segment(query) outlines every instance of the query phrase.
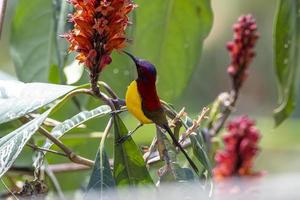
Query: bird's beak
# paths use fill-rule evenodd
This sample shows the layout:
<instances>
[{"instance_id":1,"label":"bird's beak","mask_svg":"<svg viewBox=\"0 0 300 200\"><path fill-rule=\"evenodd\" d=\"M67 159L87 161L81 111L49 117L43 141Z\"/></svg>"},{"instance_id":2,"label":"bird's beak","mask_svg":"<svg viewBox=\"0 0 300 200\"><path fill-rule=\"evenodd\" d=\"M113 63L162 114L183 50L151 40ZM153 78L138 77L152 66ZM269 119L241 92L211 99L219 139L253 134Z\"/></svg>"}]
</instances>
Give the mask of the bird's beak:
<instances>
[{"instance_id":1,"label":"bird's beak","mask_svg":"<svg viewBox=\"0 0 300 200\"><path fill-rule=\"evenodd\" d=\"M139 59L128 52L123 50L124 53L126 54L133 60L137 67L140 65L138 65Z\"/></svg>"}]
</instances>

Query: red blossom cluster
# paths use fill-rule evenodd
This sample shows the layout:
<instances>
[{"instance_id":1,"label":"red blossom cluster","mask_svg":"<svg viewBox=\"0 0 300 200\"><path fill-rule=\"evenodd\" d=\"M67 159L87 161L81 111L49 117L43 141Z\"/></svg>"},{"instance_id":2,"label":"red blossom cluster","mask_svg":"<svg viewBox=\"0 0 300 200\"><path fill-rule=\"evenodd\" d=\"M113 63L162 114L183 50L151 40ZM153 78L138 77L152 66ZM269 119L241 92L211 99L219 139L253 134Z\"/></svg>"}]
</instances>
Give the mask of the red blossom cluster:
<instances>
[{"instance_id":1,"label":"red blossom cluster","mask_svg":"<svg viewBox=\"0 0 300 200\"><path fill-rule=\"evenodd\" d=\"M246 116L241 116L231 121L227 127L228 132L224 135L223 140L225 146L223 150L219 150L216 154L215 158L216 166L213 171L214 176L217 180L225 177L237 175L241 176L248 175L252 175L256 174L251 171L253 165L253 161L259 150L257 145L260 138L260 133L255 126L255 122Z\"/></svg>"},{"instance_id":2,"label":"red blossom cluster","mask_svg":"<svg viewBox=\"0 0 300 200\"><path fill-rule=\"evenodd\" d=\"M231 57L231 63L227 70L229 74L232 78L234 89L238 90L245 79L247 78L249 65L255 55L254 47L259 36L257 32L257 26L255 20L252 15L247 15L245 16L241 16L238 21L233 27L234 32L234 36L233 41L228 42L227 47L230 53Z\"/></svg>"},{"instance_id":3,"label":"red blossom cluster","mask_svg":"<svg viewBox=\"0 0 300 200\"><path fill-rule=\"evenodd\" d=\"M125 31L126 28L129 23L128 14L137 6L130 0L68 0L75 8L74 14L70 15L70 20L74 25L74 29L64 36L70 43L69 51L75 51L79 53L76 58L80 63L84 63L88 69L98 74L105 66L111 62L111 58L110 55L113 50L119 50L125 47L126 40Z\"/></svg>"}]
</instances>

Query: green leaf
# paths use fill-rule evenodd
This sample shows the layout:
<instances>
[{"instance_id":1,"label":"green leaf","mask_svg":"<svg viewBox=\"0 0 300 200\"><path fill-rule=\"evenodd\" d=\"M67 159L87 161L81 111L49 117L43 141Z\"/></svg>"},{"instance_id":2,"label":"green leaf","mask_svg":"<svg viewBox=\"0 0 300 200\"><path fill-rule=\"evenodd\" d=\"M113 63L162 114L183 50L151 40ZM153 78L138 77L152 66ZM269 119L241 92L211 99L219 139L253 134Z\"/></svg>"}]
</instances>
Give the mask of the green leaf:
<instances>
[{"instance_id":1,"label":"green leaf","mask_svg":"<svg viewBox=\"0 0 300 200\"><path fill-rule=\"evenodd\" d=\"M193 153L195 157L203 166L204 167L207 174L206 178L209 183L210 187L209 195L211 195L213 187L212 176L212 168L208 153L207 148L205 142L204 136L203 135L199 128L195 133L191 134L189 137L191 141ZM184 122L185 127L188 128L192 126L192 119L188 117L186 117L186 119Z\"/></svg>"},{"instance_id":2,"label":"green leaf","mask_svg":"<svg viewBox=\"0 0 300 200\"><path fill-rule=\"evenodd\" d=\"M114 116L114 132L115 136L114 157L114 170L113 174L117 185L120 186L124 186L129 185L133 186L145 184L153 184L153 182L146 167L144 160L140 151L138 147L134 142L130 136L126 141L121 144L117 144L119 139L123 136L126 136L128 133L128 131L124 124L117 114Z\"/></svg>"},{"instance_id":3,"label":"green leaf","mask_svg":"<svg viewBox=\"0 0 300 200\"><path fill-rule=\"evenodd\" d=\"M64 135L66 133L77 127L83 123L88 121L97 117L100 117L110 113L111 111L110 107L106 105L102 105L90 111L83 111L79 113L71 118L65 121L53 128L50 134L56 138L58 139ZM39 168L41 165L46 152L40 152L37 157L37 158L34 163L34 167ZM48 138L43 146L44 149L50 149L53 144L54 143L50 140Z\"/></svg>"},{"instance_id":4,"label":"green leaf","mask_svg":"<svg viewBox=\"0 0 300 200\"><path fill-rule=\"evenodd\" d=\"M299 46L300 42L300 0L279 0L275 24L273 39L274 45L275 69L279 85L279 100L280 104L278 108L274 110L274 114L275 122L276 126L280 125L287 117L289 117L294 110L296 103L296 91L297 91L300 62L300 50Z\"/></svg>"},{"instance_id":5,"label":"green leaf","mask_svg":"<svg viewBox=\"0 0 300 200\"><path fill-rule=\"evenodd\" d=\"M191 140L193 152L196 157L205 168L208 172L209 177L212 177L212 169L209 158L208 153L206 146L204 137L200 131L198 130L194 133L189 136ZM188 117L186 117L186 119L184 123L187 128L191 127L193 124L192 119Z\"/></svg>"},{"instance_id":6,"label":"green leaf","mask_svg":"<svg viewBox=\"0 0 300 200\"><path fill-rule=\"evenodd\" d=\"M201 163L205 168L205 169L207 172L206 180L208 181L209 185L209 195L211 196L213 188L212 175L212 169L208 155L208 154L204 145L202 136L199 132L195 134L191 134L189 137L191 141L192 145L193 153L195 156Z\"/></svg>"},{"instance_id":7,"label":"green leaf","mask_svg":"<svg viewBox=\"0 0 300 200\"><path fill-rule=\"evenodd\" d=\"M193 152L196 158L200 161L207 171L208 173L208 177L211 178L212 176L212 169L208 155L205 147L203 141L203 139L200 133L195 133L197 134L192 134L189 136L191 140Z\"/></svg>"},{"instance_id":8,"label":"green leaf","mask_svg":"<svg viewBox=\"0 0 300 200\"><path fill-rule=\"evenodd\" d=\"M0 139L0 178L9 168L18 156L27 142L41 125L46 118L61 106L66 103L68 99L72 96L71 93L70 94L66 96L60 100L54 105L49 109L41 115L37 117L33 120L25 124L16 130L8 134ZM78 88L85 87L83 86L79 86ZM4 95L8 96L7 94Z\"/></svg>"},{"instance_id":9,"label":"green leaf","mask_svg":"<svg viewBox=\"0 0 300 200\"><path fill-rule=\"evenodd\" d=\"M96 158L95 163L92 174L90 178L89 183L87 189L88 195L96 195L100 197L100 199L107 199L108 197L103 196L105 195L104 190L106 189L110 189L115 187L115 181L112 175L111 168L109 163L109 159L106 153L105 148L105 142L107 138L113 123L113 118L110 118L105 129L100 143L98 152ZM109 198L114 198L115 197L111 197Z\"/></svg>"},{"instance_id":10,"label":"green leaf","mask_svg":"<svg viewBox=\"0 0 300 200\"><path fill-rule=\"evenodd\" d=\"M52 64L49 69L49 76L48 78L49 82L56 84L59 84L60 82L60 76L58 75L59 73L59 69L57 65L53 64Z\"/></svg>"},{"instance_id":11,"label":"green leaf","mask_svg":"<svg viewBox=\"0 0 300 200\"><path fill-rule=\"evenodd\" d=\"M18 118L36 110L48 104L58 98L66 94L76 88L71 86L58 85L42 83L24 83L17 81L0 81L0 123L7 122Z\"/></svg>"},{"instance_id":12,"label":"green leaf","mask_svg":"<svg viewBox=\"0 0 300 200\"><path fill-rule=\"evenodd\" d=\"M27 123L16 130L0 139L0 178L2 177L5 172L9 169L20 153L28 141L47 117L51 111L51 109L48 110L41 115L33 120Z\"/></svg>"},{"instance_id":13,"label":"green leaf","mask_svg":"<svg viewBox=\"0 0 300 200\"><path fill-rule=\"evenodd\" d=\"M90 177L89 183L87 189L88 193L92 191L92 195L101 195L101 199L103 199L102 195L104 195L103 190L107 189L111 189L115 187L115 182L112 175L109 162L108 157L105 151L102 151L102 158L103 162L101 164L100 153L100 149L97 153L95 161L95 165L94 165L92 173Z\"/></svg>"},{"instance_id":14,"label":"green leaf","mask_svg":"<svg viewBox=\"0 0 300 200\"><path fill-rule=\"evenodd\" d=\"M202 49L203 41L207 36L212 26L212 12L210 0L153 0L149 1L141 0L136 0L135 2L140 6L136 10L135 32L134 39L134 44L132 53L139 57L147 59L156 65L158 72L158 88L163 99L170 99L179 96L186 86L194 70L198 65Z\"/></svg>"},{"instance_id":15,"label":"green leaf","mask_svg":"<svg viewBox=\"0 0 300 200\"><path fill-rule=\"evenodd\" d=\"M19 0L12 23L11 42L11 54L16 68L16 72L19 79L25 82L31 82L35 81L40 82L47 82L51 64L58 64L56 58L55 42L54 21L54 16L52 0Z\"/></svg>"}]
</instances>

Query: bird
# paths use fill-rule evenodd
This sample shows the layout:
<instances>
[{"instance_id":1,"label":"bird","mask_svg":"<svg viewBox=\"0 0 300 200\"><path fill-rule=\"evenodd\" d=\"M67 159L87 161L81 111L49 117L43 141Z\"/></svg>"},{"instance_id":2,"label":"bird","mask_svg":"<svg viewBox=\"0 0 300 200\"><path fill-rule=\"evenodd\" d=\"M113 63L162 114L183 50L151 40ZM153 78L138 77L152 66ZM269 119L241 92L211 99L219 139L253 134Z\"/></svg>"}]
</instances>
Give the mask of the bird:
<instances>
[{"instance_id":1,"label":"bird","mask_svg":"<svg viewBox=\"0 0 300 200\"><path fill-rule=\"evenodd\" d=\"M144 60L134 56L128 52L124 51L133 61L135 63L137 72L137 79L133 80L129 85L126 92L125 99L126 106L128 110L140 123L140 124L135 130L130 133L130 135L138 128L144 124L155 124L166 131L170 136L173 142L180 150L184 155L193 169L198 173L198 169L195 164L188 155L181 145L177 140L169 126L165 111L164 110L157 92L156 85L157 72L155 66L147 60ZM122 143L126 137L120 140Z\"/></svg>"}]
</instances>

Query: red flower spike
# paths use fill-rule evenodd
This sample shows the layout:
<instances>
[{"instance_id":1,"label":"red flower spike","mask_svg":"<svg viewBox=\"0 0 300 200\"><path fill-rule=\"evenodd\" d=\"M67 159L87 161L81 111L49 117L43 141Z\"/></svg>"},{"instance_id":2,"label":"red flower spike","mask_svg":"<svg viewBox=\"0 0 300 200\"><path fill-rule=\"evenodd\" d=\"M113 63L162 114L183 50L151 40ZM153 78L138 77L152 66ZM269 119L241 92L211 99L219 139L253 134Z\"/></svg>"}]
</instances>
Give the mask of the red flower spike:
<instances>
[{"instance_id":1,"label":"red flower spike","mask_svg":"<svg viewBox=\"0 0 300 200\"><path fill-rule=\"evenodd\" d=\"M228 74L232 77L233 86L235 90L238 90L247 77L248 73L247 71L252 60L255 55L254 49L256 42L258 38L257 27L256 23L254 19L251 15L246 15L239 18L237 23L233 25L234 36L233 40L227 43L227 48L230 53L231 60L231 64L229 66L227 70Z\"/></svg>"},{"instance_id":2,"label":"red flower spike","mask_svg":"<svg viewBox=\"0 0 300 200\"><path fill-rule=\"evenodd\" d=\"M237 118L230 122L227 127L227 134L223 135L223 140L225 148L217 152L215 157L216 165L213 171L214 177L218 180L223 179L221 178L237 175L237 176L254 175L258 174L252 172L253 161L260 149L257 146L260 136L259 132L254 126L255 122L251 120L246 116L241 117Z\"/></svg>"},{"instance_id":3,"label":"red flower spike","mask_svg":"<svg viewBox=\"0 0 300 200\"><path fill-rule=\"evenodd\" d=\"M75 12L69 17L69 21L74 24L74 29L62 36L70 43L69 51L75 51L79 53L76 58L80 63L84 63L87 68L97 74L107 65L111 63L111 59L110 55L113 50L120 50L126 46L126 39L125 32L126 28L130 23L127 15L135 8L138 7L130 0L66 0L75 7Z\"/></svg>"}]
</instances>

